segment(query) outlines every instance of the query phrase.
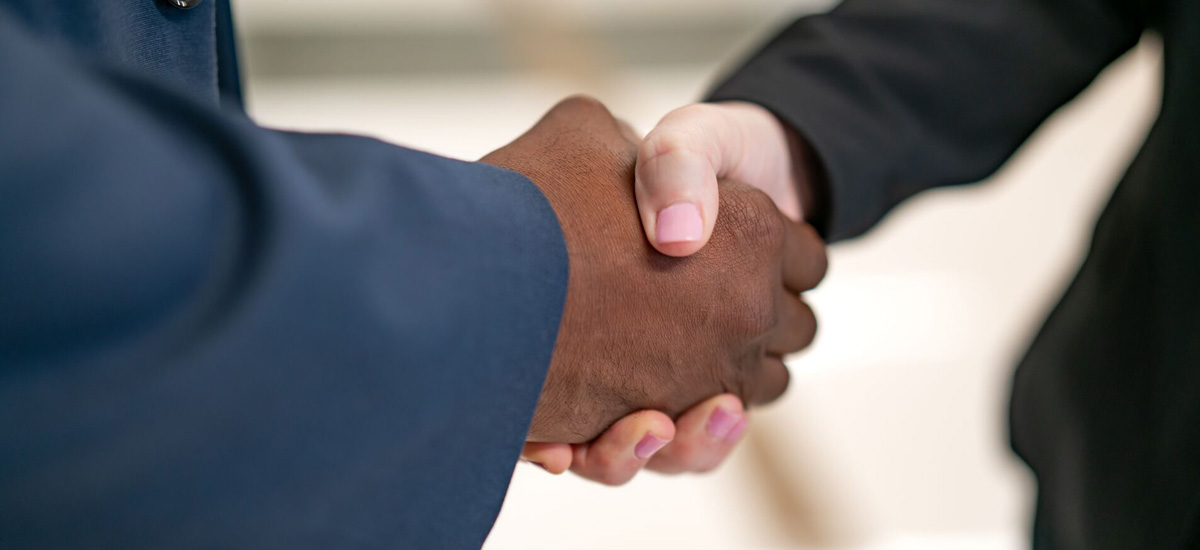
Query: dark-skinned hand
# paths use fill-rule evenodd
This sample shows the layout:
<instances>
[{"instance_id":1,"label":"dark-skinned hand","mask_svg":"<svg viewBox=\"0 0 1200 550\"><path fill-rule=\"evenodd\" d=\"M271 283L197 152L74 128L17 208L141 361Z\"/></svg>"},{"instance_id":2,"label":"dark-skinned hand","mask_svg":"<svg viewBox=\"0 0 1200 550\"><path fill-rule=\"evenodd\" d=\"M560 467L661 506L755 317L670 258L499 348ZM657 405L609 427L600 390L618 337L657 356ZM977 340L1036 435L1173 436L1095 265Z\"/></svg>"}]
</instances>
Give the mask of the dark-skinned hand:
<instances>
[{"instance_id":1,"label":"dark-skinned hand","mask_svg":"<svg viewBox=\"0 0 1200 550\"><path fill-rule=\"evenodd\" d=\"M789 379L781 355L805 347L816 329L812 312L797 296L820 280L825 268L824 246L812 228L786 219L763 192L735 182L722 182L720 216L704 249L686 258L671 258L656 251L646 242L634 197L633 170L639 143L601 104L587 98L571 98L559 104L525 135L481 160L522 173L540 187L557 214L566 240L570 264L569 288L555 351L529 434L530 442L580 443L592 440L623 417L644 410L656 410L675 418L690 407L718 394L733 394L749 404L766 403L782 393ZM668 441L673 434L649 434Z\"/></svg>"}]
</instances>

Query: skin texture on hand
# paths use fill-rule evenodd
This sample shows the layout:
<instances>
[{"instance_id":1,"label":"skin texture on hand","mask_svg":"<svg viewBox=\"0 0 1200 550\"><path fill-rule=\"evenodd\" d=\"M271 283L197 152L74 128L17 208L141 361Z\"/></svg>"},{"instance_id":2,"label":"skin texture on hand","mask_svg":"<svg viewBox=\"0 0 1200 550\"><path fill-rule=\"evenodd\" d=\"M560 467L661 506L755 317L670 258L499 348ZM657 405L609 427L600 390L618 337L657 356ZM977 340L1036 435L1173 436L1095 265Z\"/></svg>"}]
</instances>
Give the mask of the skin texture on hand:
<instances>
[{"instance_id":1,"label":"skin texture on hand","mask_svg":"<svg viewBox=\"0 0 1200 550\"><path fill-rule=\"evenodd\" d=\"M631 184L638 145L603 106L591 99L573 98L560 103L526 134L481 160L521 172L539 186L558 215L567 245L570 265L568 294L555 350L528 438L533 442L581 443L595 438L624 416L648 408L674 418L708 397L728 392L752 404L773 400L787 387L788 375L780 357L808 344L815 330L815 318L797 294L819 282L825 270L824 249L813 228L786 220L766 194L737 182L723 182L720 201L721 215L704 250L687 258L671 258L658 253L645 240Z\"/></svg>"},{"instance_id":2,"label":"skin texture on hand","mask_svg":"<svg viewBox=\"0 0 1200 550\"><path fill-rule=\"evenodd\" d=\"M783 124L767 110L748 102L689 105L667 114L639 149L635 188L647 241L667 255L688 255L700 249L707 240L715 223L719 178L740 180L767 193L787 217L811 220L818 216L823 196L823 175L815 155L798 133ZM521 456L556 475L568 469L587 479L613 485L625 483L643 468L665 473L702 472L715 468L728 456L745 431L748 420L738 397L726 394L703 401L672 422L668 416L656 411L640 411L625 417L590 444L527 443ZM645 438L658 440L665 434L674 434L673 440L651 458L639 456L634 446Z\"/></svg>"},{"instance_id":3,"label":"skin texture on hand","mask_svg":"<svg viewBox=\"0 0 1200 550\"><path fill-rule=\"evenodd\" d=\"M720 180L741 181L766 193L786 216L794 220L809 219L818 202L815 196L820 176L815 158L798 135L761 106L743 102L690 104L667 114L647 136L639 148L635 184L639 209L647 239L662 253L674 256L689 256L704 247L718 219ZM675 227L692 225L678 220L687 205L697 205L699 231L691 232L669 230Z\"/></svg>"},{"instance_id":4,"label":"skin texture on hand","mask_svg":"<svg viewBox=\"0 0 1200 550\"><path fill-rule=\"evenodd\" d=\"M630 481L642 468L669 474L710 471L720 465L745 434L749 422L740 400L729 393L710 398L691 408L674 420L659 411L645 410L627 415L607 430L598 438L586 444L527 443L522 453L523 460L537 464L552 474L559 474L568 470L587 479L609 485L620 485ZM655 440L668 440L667 444L649 456L638 452L641 443Z\"/></svg>"}]
</instances>

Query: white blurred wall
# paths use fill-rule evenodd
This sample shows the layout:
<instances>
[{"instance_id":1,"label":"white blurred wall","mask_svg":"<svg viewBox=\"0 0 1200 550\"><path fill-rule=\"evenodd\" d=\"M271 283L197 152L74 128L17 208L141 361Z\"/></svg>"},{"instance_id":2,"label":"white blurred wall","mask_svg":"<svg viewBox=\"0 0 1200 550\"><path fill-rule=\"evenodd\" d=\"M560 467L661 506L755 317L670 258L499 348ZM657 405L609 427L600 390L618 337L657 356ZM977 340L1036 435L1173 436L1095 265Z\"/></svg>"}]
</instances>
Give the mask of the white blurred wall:
<instances>
[{"instance_id":1,"label":"white blurred wall","mask_svg":"<svg viewBox=\"0 0 1200 550\"><path fill-rule=\"evenodd\" d=\"M810 297L822 323L812 350L792 358L793 385L780 404L755 412L751 436L728 464L713 475L672 478L644 474L622 489L608 488L519 466L488 550L542 548L1024 548L1032 486L1030 478L1007 450L1005 411L1010 370L1078 264L1095 217L1142 137L1157 106L1159 49L1152 40L1145 43L1116 64L1082 98L1055 116L998 175L984 185L927 193L900 207L868 237L833 247L829 277ZM666 111L698 98L718 69L790 14L823 8L827 3L777 0L443 0L439 2L366 0L234 0L244 41L251 112L264 124L294 128L359 132L457 158L474 159L523 132L551 103L572 92L591 92L644 132ZM615 55L614 36L646 41L664 32L682 42L718 31L722 49L654 56ZM505 52L476 67L471 48L446 58L448 67L421 63L421 44L443 32L474 45L502 39ZM406 37L408 64L338 62L358 43L375 49L362 55L387 57L391 36ZM548 45L564 56L544 58L538 51Z\"/></svg>"}]
</instances>

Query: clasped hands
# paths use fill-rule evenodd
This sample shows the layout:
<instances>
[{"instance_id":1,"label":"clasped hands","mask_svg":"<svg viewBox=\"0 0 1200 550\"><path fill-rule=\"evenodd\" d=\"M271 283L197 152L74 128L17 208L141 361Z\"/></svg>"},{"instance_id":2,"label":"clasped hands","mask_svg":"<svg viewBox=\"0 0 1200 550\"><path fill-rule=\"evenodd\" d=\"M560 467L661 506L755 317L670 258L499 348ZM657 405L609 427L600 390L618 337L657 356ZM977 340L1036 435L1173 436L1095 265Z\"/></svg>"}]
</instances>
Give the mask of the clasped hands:
<instances>
[{"instance_id":1,"label":"clasped hands","mask_svg":"<svg viewBox=\"0 0 1200 550\"><path fill-rule=\"evenodd\" d=\"M556 474L569 469L586 478L612 485L623 484L644 467L667 473L710 470L718 465L741 437L747 421L743 406L769 402L782 394L790 379L782 357L809 345L817 329L813 312L799 296L819 283L826 269L825 245L812 227L799 221L810 175L799 140L762 107L736 103L688 106L671 113L642 141L595 99L575 97L559 103L525 134L480 161L523 173L541 189L560 221L569 257L568 293L550 366L522 456Z\"/></svg>"}]
</instances>

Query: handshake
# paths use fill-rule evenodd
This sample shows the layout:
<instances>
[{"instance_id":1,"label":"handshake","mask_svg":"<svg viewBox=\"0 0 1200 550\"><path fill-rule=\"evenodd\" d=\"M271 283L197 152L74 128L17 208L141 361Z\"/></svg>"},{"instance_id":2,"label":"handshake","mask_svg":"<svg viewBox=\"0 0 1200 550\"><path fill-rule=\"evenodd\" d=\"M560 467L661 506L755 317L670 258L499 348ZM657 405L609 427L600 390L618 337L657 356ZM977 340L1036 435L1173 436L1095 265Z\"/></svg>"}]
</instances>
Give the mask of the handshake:
<instances>
[{"instance_id":1,"label":"handshake","mask_svg":"<svg viewBox=\"0 0 1200 550\"><path fill-rule=\"evenodd\" d=\"M556 474L569 469L586 478L613 485L626 482L643 467L669 473L712 470L728 454L747 425L743 406L770 402L782 394L790 379L782 357L809 345L817 329L813 312L798 296L822 280L826 267L824 242L812 227L797 220L817 202L815 166L801 140L761 107L737 103L692 105L670 113L643 141L596 100L577 97L560 102L528 132L480 161L522 173L538 185L559 218L570 259L568 293L550 366L522 456Z\"/></svg>"}]
</instances>

